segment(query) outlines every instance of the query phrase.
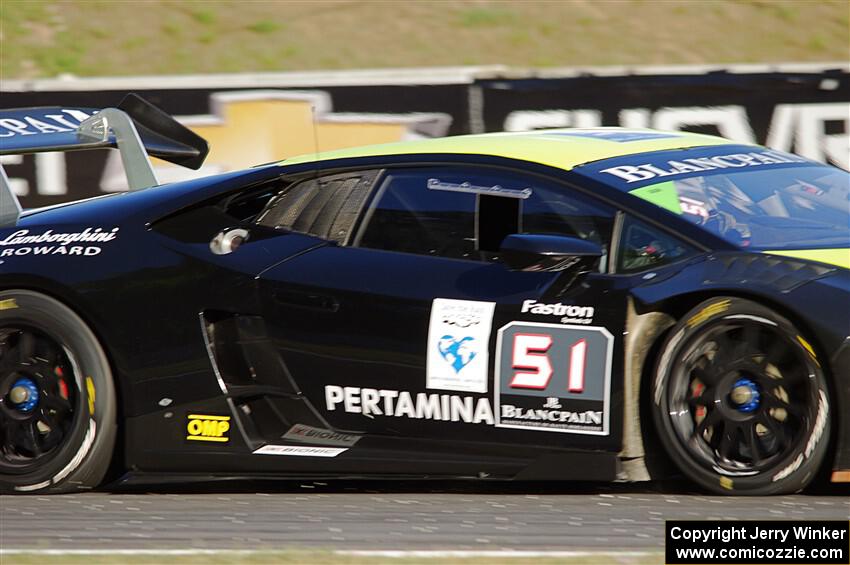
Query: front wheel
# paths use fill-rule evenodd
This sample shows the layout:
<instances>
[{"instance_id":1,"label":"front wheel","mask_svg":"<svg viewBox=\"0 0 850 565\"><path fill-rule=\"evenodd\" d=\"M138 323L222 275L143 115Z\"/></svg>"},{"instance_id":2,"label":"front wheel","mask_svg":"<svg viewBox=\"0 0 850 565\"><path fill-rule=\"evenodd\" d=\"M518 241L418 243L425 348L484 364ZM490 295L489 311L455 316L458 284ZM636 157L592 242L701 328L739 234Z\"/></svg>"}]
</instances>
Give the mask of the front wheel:
<instances>
[{"instance_id":1,"label":"front wheel","mask_svg":"<svg viewBox=\"0 0 850 565\"><path fill-rule=\"evenodd\" d=\"M673 329L662 350L652 385L655 424L665 449L684 474L706 489L719 493L763 495L798 492L813 479L826 454L830 430L829 397L824 371L810 342L785 318L758 303L734 297L718 297L702 303L688 313Z\"/></svg>"},{"instance_id":2,"label":"front wheel","mask_svg":"<svg viewBox=\"0 0 850 565\"><path fill-rule=\"evenodd\" d=\"M103 350L91 330L72 310L50 297L27 290L0 291L0 492L19 493L67 492L93 488L101 482L110 464L116 433L116 400L110 367Z\"/></svg>"}]
</instances>

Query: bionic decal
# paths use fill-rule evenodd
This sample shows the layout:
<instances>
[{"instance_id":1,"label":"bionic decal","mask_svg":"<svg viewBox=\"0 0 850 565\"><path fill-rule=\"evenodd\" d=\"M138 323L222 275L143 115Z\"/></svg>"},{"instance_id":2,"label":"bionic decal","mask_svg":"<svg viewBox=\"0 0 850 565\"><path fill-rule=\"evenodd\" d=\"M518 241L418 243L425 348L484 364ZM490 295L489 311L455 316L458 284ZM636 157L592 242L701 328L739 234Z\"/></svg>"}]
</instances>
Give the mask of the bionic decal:
<instances>
[{"instance_id":1,"label":"bionic decal","mask_svg":"<svg viewBox=\"0 0 850 565\"><path fill-rule=\"evenodd\" d=\"M321 457L335 457L349 449L345 448L336 448L320 447L298 446L276 445L266 445L254 451L253 454L258 455L298 456Z\"/></svg>"},{"instance_id":2,"label":"bionic decal","mask_svg":"<svg viewBox=\"0 0 850 565\"><path fill-rule=\"evenodd\" d=\"M282 437L282 439L324 445L346 446L349 447L354 445L359 441L362 436L353 434L346 434L326 429L313 427L301 424L294 424Z\"/></svg>"},{"instance_id":3,"label":"bionic decal","mask_svg":"<svg viewBox=\"0 0 850 565\"><path fill-rule=\"evenodd\" d=\"M368 417L379 416L472 423L494 424L493 412L489 399L443 394L413 393L405 391L327 385L325 389L326 410L333 411L339 408L348 413L361 414Z\"/></svg>"},{"instance_id":4,"label":"bionic decal","mask_svg":"<svg viewBox=\"0 0 850 565\"><path fill-rule=\"evenodd\" d=\"M186 434L186 440L195 441L202 441L226 443L229 441L230 420L230 416L189 414L187 417Z\"/></svg>"},{"instance_id":5,"label":"bionic decal","mask_svg":"<svg viewBox=\"0 0 850 565\"><path fill-rule=\"evenodd\" d=\"M488 389L488 371L489 343L495 303L444 299L433 300L431 312L427 346L426 388L433 389L485 393Z\"/></svg>"},{"instance_id":6,"label":"bionic decal","mask_svg":"<svg viewBox=\"0 0 850 565\"><path fill-rule=\"evenodd\" d=\"M566 305L559 302L552 304L540 303L533 300L524 300L520 312L542 315L559 316L561 323L568 324L588 324L592 323L594 314L594 308L590 306L586 306Z\"/></svg>"},{"instance_id":7,"label":"bionic decal","mask_svg":"<svg viewBox=\"0 0 850 565\"><path fill-rule=\"evenodd\" d=\"M107 243L118 238L119 227L115 227L110 230L89 227L80 232L58 233L49 229L40 234L32 234L26 229L16 231L0 241L0 258L13 256L36 255L73 255L85 257L99 255L102 251L102 246L93 244Z\"/></svg>"},{"instance_id":8,"label":"bionic decal","mask_svg":"<svg viewBox=\"0 0 850 565\"><path fill-rule=\"evenodd\" d=\"M497 339L495 405L496 427L597 435L609 435L609 405L613 336L604 328L524 322L512 322L499 330Z\"/></svg>"}]
</instances>

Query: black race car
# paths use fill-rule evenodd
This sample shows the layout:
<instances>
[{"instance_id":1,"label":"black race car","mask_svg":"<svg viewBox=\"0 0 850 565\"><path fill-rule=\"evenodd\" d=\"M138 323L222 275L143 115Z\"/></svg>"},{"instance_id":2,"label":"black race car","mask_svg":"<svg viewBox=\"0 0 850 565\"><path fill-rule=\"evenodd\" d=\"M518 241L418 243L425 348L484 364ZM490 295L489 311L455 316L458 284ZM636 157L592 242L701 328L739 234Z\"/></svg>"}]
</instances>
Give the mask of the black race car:
<instances>
[{"instance_id":1,"label":"black race car","mask_svg":"<svg viewBox=\"0 0 850 565\"><path fill-rule=\"evenodd\" d=\"M194 480L222 477L311 478L459 478L545 480L644 480L668 471L667 460L705 489L722 493L767 494L797 492L820 473L834 481L850 481L850 224L847 172L787 153L692 133L607 128L463 136L322 153L208 178L160 186L144 153L198 167L207 151L204 141L140 99L130 99L117 109L49 108L5 111L0 122L0 154L118 146L127 170L130 191L23 213L4 174L0 192L0 487L5 492L62 492L96 487L104 481Z\"/></svg>"}]
</instances>

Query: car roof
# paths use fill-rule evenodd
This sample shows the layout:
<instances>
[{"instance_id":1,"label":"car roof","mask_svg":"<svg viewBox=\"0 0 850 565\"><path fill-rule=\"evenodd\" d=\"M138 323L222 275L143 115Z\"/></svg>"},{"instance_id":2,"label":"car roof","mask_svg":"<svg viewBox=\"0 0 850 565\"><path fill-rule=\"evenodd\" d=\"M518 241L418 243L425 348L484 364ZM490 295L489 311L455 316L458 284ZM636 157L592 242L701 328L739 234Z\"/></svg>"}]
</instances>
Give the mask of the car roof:
<instances>
[{"instance_id":1,"label":"car roof","mask_svg":"<svg viewBox=\"0 0 850 565\"><path fill-rule=\"evenodd\" d=\"M407 141L350 148L302 155L283 160L280 165L299 164L348 158L424 154L482 155L517 159L568 170L590 162L616 157L656 151L731 144L735 142L719 137L687 132L665 132L647 129L610 128L559 129L467 135Z\"/></svg>"}]
</instances>

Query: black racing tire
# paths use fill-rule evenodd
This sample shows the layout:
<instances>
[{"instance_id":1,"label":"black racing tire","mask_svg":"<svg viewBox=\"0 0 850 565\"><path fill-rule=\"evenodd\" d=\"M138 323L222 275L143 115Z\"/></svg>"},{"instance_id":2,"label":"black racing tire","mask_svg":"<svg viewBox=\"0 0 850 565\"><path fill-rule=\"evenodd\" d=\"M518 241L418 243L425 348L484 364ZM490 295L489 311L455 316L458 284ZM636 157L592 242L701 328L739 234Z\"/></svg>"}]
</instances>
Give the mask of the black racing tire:
<instances>
[{"instance_id":1,"label":"black racing tire","mask_svg":"<svg viewBox=\"0 0 850 565\"><path fill-rule=\"evenodd\" d=\"M40 293L27 290L2 290L0 294L0 493L60 493L93 489L101 483L110 465L116 438L116 394L109 362L96 336L77 314L59 301Z\"/></svg>"},{"instance_id":2,"label":"black racing tire","mask_svg":"<svg viewBox=\"0 0 850 565\"><path fill-rule=\"evenodd\" d=\"M686 476L705 489L719 494L760 495L788 494L802 490L816 475L827 453L830 433L830 398L825 371L811 342L786 318L761 304L737 297L716 297L701 303L685 315L671 331L660 352L651 387L653 415L660 439L668 455Z\"/></svg>"}]
</instances>

